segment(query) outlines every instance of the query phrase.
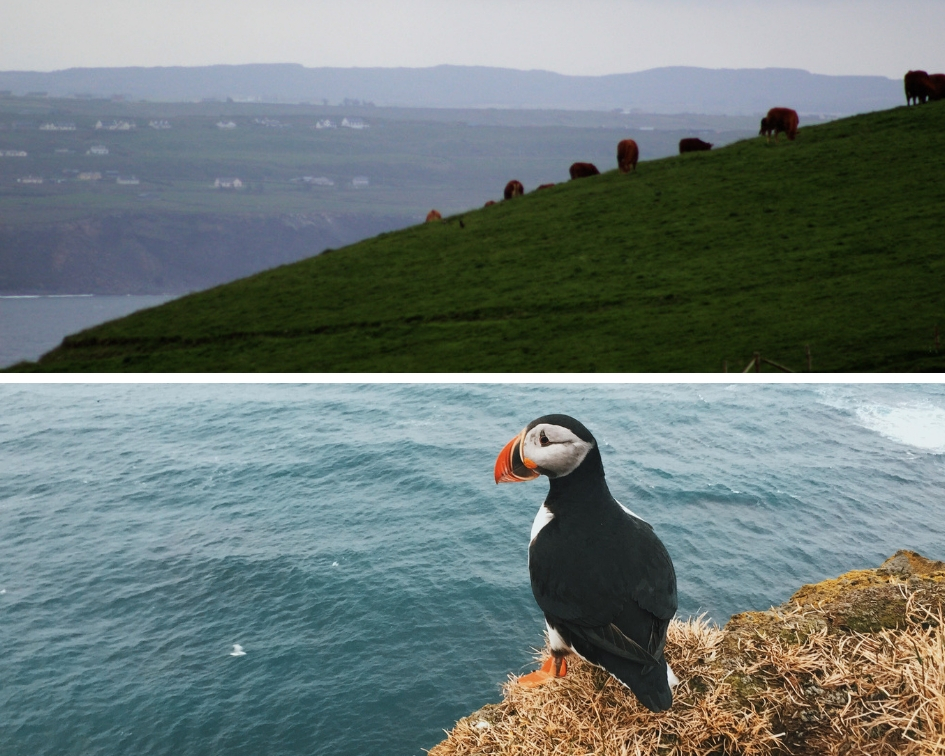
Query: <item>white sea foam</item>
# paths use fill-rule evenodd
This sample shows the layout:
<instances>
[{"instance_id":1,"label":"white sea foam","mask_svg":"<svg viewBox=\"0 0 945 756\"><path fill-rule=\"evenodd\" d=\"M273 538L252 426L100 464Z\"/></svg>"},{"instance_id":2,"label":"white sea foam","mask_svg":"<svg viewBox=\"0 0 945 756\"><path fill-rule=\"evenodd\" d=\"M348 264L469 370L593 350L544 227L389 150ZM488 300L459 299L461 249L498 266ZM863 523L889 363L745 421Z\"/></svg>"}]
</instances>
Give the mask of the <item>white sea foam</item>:
<instances>
[{"instance_id":1,"label":"white sea foam","mask_svg":"<svg viewBox=\"0 0 945 756\"><path fill-rule=\"evenodd\" d=\"M232 656L240 656L247 655L243 648L240 644L233 644L233 651L229 654Z\"/></svg>"},{"instance_id":2,"label":"white sea foam","mask_svg":"<svg viewBox=\"0 0 945 756\"><path fill-rule=\"evenodd\" d=\"M861 406L856 409L856 415L863 426L897 442L920 449L945 454L945 409L932 405L916 405L893 407L871 404Z\"/></svg>"}]
</instances>

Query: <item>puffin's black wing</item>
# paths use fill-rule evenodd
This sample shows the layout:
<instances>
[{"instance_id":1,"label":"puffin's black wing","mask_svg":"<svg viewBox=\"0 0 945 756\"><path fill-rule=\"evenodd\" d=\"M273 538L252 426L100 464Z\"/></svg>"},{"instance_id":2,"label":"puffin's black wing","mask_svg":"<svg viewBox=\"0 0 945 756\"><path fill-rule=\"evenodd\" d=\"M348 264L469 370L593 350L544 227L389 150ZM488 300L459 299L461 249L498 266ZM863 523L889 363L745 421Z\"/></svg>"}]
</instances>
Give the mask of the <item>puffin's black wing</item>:
<instances>
[{"instance_id":1,"label":"puffin's black wing","mask_svg":"<svg viewBox=\"0 0 945 756\"><path fill-rule=\"evenodd\" d=\"M533 593L548 622L580 656L604 668L633 690L641 702L654 712L670 708L672 700L663 653L668 625L677 608L675 571L667 551L648 524L624 511L614 500L613 505L597 509L592 517L569 518L567 514L557 515L537 534L529 549L529 564Z\"/></svg>"},{"instance_id":2,"label":"puffin's black wing","mask_svg":"<svg viewBox=\"0 0 945 756\"><path fill-rule=\"evenodd\" d=\"M545 613L585 627L604 627L618 621L629 599L656 621L669 621L677 611L676 576L670 556L649 524L631 515L614 501L604 512L596 512L594 517L557 515L537 535L529 548L529 565L533 592L540 607Z\"/></svg>"},{"instance_id":3,"label":"puffin's black wing","mask_svg":"<svg viewBox=\"0 0 945 756\"><path fill-rule=\"evenodd\" d=\"M628 636L615 624L611 623L606 626L591 628L582 627L571 623L566 623L571 633L603 651L616 657L639 664L645 667L654 667L660 664L660 656L665 645L665 639L652 638L645 648Z\"/></svg>"}]
</instances>

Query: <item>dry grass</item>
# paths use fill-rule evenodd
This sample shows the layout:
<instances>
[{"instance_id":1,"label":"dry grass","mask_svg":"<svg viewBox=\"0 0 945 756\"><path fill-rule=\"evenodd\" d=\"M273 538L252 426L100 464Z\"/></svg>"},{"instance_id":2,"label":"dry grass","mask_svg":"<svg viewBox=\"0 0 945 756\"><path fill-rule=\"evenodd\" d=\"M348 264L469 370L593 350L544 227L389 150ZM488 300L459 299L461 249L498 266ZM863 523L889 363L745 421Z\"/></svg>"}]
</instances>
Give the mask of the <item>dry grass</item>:
<instances>
[{"instance_id":1,"label":"dry grass","mask_svg":"<svg viewBox=\"0 0 945 756\"><path fill-rule=\"evenodd\" d=\"M680 680L672 710L659 715L649 712L607 674L573 657L566 678L536 689L526 690L510 679L504 688L504 700L461 720L444 741L430 751L431 756L475 756L515 754L634 755L733 754L920 755L945 756L945 565L902 551L877 570L861 571L800 590L788 603L770 611L736 615L723 630L708 624L701 617L671 624L665 653Z\"/></svg>"}]
</instances>

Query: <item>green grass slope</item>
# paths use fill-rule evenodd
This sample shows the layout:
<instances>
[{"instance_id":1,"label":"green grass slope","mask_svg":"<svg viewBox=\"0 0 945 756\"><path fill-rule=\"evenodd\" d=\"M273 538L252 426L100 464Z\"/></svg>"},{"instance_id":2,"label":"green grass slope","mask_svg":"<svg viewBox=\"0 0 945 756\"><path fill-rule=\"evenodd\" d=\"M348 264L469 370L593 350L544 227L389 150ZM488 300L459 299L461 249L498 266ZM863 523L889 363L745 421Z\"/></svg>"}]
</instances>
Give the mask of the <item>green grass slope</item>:
<instances>
[{"instance_id":1,"label":"green grass slope","mask_svg":"<svg viewBox=\"0 0 945 756\"><path fill-rule=\"evenodd\" d=\"M795 369L805 369L808 345L814 371L904 371L945 369L935 336L945 317L945 102L869 114L802 129L796 141L767 145L760 136L715 151L640 163L636 175L606 174L565 184L434 224L424 224L184 298L77 334L27 369L85 371L702 371L741 370L755 353Z\"/></svg>"}]
</instances>

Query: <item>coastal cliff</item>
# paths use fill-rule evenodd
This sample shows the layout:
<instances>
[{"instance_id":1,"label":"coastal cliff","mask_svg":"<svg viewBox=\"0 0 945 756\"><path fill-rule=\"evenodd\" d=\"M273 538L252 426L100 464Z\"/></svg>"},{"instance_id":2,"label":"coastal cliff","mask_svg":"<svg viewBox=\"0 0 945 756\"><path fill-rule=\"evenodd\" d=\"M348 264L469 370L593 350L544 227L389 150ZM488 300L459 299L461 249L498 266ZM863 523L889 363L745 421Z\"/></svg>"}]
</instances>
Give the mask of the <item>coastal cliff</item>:
<instances>
[{"instance_id":1,"label":"coastal cliff","mask_svg":"<svg viewBox=\"0 0 945 756\"><path fill-rule=\"evenodd\" d=\"M572 656L567 676L537 689L524 689L509 679L501 703L491 704L459 721L444 741L429 750L430 756L477 756L515 754L656 754L675 756L686 754L802 755L827 754L945 754L945 564L902 550L876 568L849 572L837 578L801 588L786 603L766 611L737 614L721 629L698 618L671 623L665 653L680 681L671 710L657 715L640 706L631 694L602 671Z\"/></svg>"},{"instance_id":2,"label":"coastal cliff","mask_svg":"<svg viewBox=\"0 0 945 756\"><path fill-rule=\"evenodd\" d=\"M177 294L203 289L318 254L327 247L336 248L412 223L410 218L395 216L370 216L363 214L332 214L228 215L208 213L114 212L80 220L49 223L0 224L0 294Z\"/></svg>"}]
</instances>

